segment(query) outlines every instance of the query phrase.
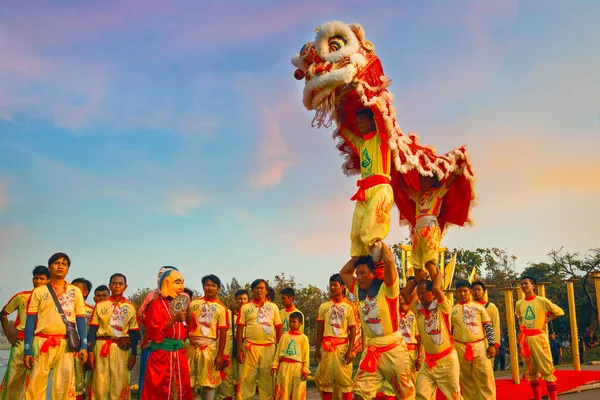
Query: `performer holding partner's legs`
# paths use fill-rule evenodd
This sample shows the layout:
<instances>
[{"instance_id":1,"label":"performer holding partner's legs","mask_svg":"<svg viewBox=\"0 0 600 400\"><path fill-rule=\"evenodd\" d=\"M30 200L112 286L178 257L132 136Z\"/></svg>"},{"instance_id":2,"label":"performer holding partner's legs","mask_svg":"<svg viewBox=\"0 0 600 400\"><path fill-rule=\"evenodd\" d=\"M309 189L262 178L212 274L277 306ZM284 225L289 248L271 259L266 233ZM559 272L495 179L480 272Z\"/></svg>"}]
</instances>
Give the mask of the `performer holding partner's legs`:
<instances>
[{"instance_id":1,"label":"performer holding partner's legs","mask_svg":"<svg viewBox=\"0 0 600 400\"><path fill-rule=\"evenodd\" d=\"M459 381L460 368L457 354L454 348L451 332L450 319L452 305L450 301L444 294L442 287L443 276L435 265L427 262L426 267L433 281L421 279L423 270L414 270L418 275L418 279L408 281L407 285L401 292L405 302L409 304L417 319L417 325L425 353L424 361L418 373L416 386L417 392L416 400L431 400L438 387L447 399L456 400L462 399ZM418 300L415 299L415 287Z\"/></svg>"},{"instance_id":2,"label":"performer holding partner's legs","mask_svg":"<svg viewBox=\"0 0 600 400\"><path fill-rule=\"evenodd\" d=\"M526 368L526 375L532 388L536 400L541 400L541 392L540 379L546 381L549 399L553 400L557 399L557 387L556 380L549 342L548 335L545 329L547 323L565 314L563 310L549 300L535 295L536 280L528 276L522 276L520 286L526 298L516 301L515 313L519 319L521 332L519 338L520 349Z\"/></svg>"},{"instance_id":3,"label":"performer holding partner's legs","mask_svg":"<svg viewBox=\"0 0 600 400\"><path fill-rule=\"evenodd\" d=\"M398 309L399 283L393 256L388 247L383 243L382 248L382 257L384 264L384 279L380 280L374 277L374 264L371 256L350 259L339 273L346 286L352 289L359 300L358 307L366 346L367 350L363 354L359 369L355 379L353 392L358 397L371 400L386 381L400 399L415 399L415 389L410 376L410 371L408 367L408 352L398 325Z\"/></svg>"}]
</instances>

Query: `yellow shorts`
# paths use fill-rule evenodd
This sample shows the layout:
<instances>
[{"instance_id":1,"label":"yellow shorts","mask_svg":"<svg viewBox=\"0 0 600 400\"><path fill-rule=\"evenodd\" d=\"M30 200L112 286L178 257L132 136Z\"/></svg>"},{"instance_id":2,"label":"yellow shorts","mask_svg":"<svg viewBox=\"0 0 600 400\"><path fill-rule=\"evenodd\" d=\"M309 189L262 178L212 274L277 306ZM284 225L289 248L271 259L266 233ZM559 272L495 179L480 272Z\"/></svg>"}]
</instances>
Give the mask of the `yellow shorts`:
<instances>
[{"instance_id":1,"label":"yellow shorts","mask_svg":"<svg viewBox=\"0 0 600 400\"><path fill-rule=\"evenodd\" d=\"M351 257L358 257L370 254L370 247L378 240L382 240L386 238L390 228L390 211L393 205L393 190L390 184L382 184L369 188L365 191L366 197L364 202L356 201L355 207L352 220L351 233Z\"/></svg>"},{"instance_id":2,"label":"yellow shorts","mask_svg":"<svg viewBox=\"0 0 600 400\"><path fill-rule=\"evenodd\" d=\"M422 365L417 377L417 393L416 400L431 400L435 394L438 387L448 400L462 400L459 378L460 372L460 367L457 352L452 350L452 352L436 362L435 366L429 367L425 361Z\"/></svg>"},{"instance_id":3,"label":"yellow shorts","mask_svg":"<svg viewBox=\"0 0 600 400\"><path fill-rule=\"evenodd\" d=\"M416 228L413 235L413 248L410 257L411 266L416 269L424 269L427 262L431 261L437 266L439 255L439 250L441 238L441 229L437 226L426 226L421 228Z\"/></svg>"},{"instance_id":4,"label":"yellow shorts","mask_svg":"<svg viewBox=\"0 0 600 400\"><path fill-rule=\"evenodd\" d=\"M531 356L523 357L526 370L526 376L527 380L532 381L538 380L540 378L548 382L556 382L556 377L554 374L555 369L552 359L548 337L542 333L538 335L526 337L527 343L530 349Z\"/></svg>"},{"instance_id":5,"label":"yellow shorts","mask_svg":"<svg viewBox=\"0 0 600 400\"><path fill-rule=\"evenodd\" d=\"M352 363L348 364L345 363L345 357L349 344L338 345L331 353L321 349L321 360L317 368L315 375L315 381L318 391L328 393L348 393L352 392L353 381L352 376L353 369Z\"/></svg>"}]
</instances>

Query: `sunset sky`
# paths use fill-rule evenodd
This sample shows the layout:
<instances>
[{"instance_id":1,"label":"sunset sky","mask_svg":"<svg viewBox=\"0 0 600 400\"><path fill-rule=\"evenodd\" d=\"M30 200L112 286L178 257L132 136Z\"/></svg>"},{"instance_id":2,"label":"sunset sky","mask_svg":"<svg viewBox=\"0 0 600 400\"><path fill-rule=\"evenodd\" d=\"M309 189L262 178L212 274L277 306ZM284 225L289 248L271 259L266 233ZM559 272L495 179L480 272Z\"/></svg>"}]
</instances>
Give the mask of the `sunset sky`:
<instances>
[{"instance_id":1,"label":"sunset sky","mask_svg":"<svg viewBox=\"0 0 600 400\"><path fill-rule=\"evenodd\" d=\"M128 275L131 293L139 287L154 286L160 265L175 265L183 272L187 286L201 290L200 277L213 272L228 282L234 276L242 283L286 271L304 285L311 283L324 288L330 275L338 271L349 257L349 233L356 179L341 174L342 161L328 130L311 128L312 114L301 105L303 83L295 80L290 59L304 43L314 40L314 29L324 21L360 22L391 80L398 120L405 133L414 132L441 154L466 143L477 175L478 206L473 209L474 228L449 228L443 242L448 247L498 247L517 257L517 270L532 262L548 261L552 249L581 253L600 244L600 24L600 3L592 1L463 1L441 2L385 1L174 1L161 0L95 1L1 1L0 7L0 304L17 291L31 288L30 271L56 251L68 252L73 262L68 278L84 276L98 286L116 271ZM387 243L396 243L408 237L408 229L399 227L395 210Z\"/></svg>"}]
</instances>

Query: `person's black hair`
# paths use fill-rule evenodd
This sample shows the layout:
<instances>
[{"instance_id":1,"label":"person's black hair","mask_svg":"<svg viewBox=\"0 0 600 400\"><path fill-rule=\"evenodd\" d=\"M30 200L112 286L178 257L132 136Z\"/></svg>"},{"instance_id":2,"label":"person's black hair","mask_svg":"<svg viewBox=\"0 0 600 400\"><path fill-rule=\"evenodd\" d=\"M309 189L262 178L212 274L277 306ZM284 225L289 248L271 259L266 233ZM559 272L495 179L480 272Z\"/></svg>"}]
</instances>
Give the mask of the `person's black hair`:
<instances>
[{"instance_id":1,"label":"person's black hair","mask_svg":"<svg viewBox=\"0 0 600 400\"><path fill-rule=\"evenodd\" d=\"M87 287L88 293L91 292L93 286L91 282L88 280L84 278L75 278L71 283L71 284L80 283L84 284Z\"/></svg>"},{"instance_id":2,"label":"person's black hair","mask_svg":"<svg viewBox=\"0 0 600 400\"><path fill-rule=\"evenodd\" d=\"M533 277L529 275L524 275L520 277L521 282L522 280L527 279L531 280L533 283L533 284L537 285L537 280Z\"/></svg>"},{"instance_id":3,"label":"person's black hair","mask_svg":"<svg viewBox=\"0 0 600 400\"><path fill-rule=\"evenodd\" d=\"M295 298L295 292L292 288L288 287L287 287L285 288L284 288L280 291L280 295L284 295Z\"/></svg>"},{"instance_id":4,"label":"person's black hair","mask_svg":"<svg viewBox=\"0 0 600 400\"><path fill-rule=\"evenodd\" d=\"M414 276L409 276L407 279L407 283L416 279Z\"/></svg>"},{"instance_id":5,"label":"person's black hair","mask_svg":"<svg viewBox=\"0 0 600 400\"><path fill-rule=\"evenodd\" d=\"M266 281L266 280L260 278L255 280L251 283L251 290L254 290L260 283L264 283L268 290L268 284Z\"/></svg>"},{"instance_id":6,"label":"person's black hair","mask_svg":"<svg viewBox=\"0 0 600 400\"><path fill-rule=\"evenodd\" d=\"M356 269L359 265L366 264L370 271L374 271L375 269L374 263L373 259L371 255L366 255L368 256L362 256L358 258L355 262L354 266Z\"/></svg>"},{"instance_id":7,"label":"person's black hair","mask_svg":"<svg viewBox=\"0 0 600 400\"><path fill-rule=\"evenodd\" d=\"M110 293L110 289L105 285L99 285L94 291L94 295L96 296L98 292L105 291Z\"/></svg>"},{"instance_id":8,"label":"person's black hair","mask_svg":"<svg viewBox=\"0 0 600 400\"><path fill-rule=\"evenodd\" d=\"M374 115L373 111L369 108L362 108L356 112L356 115L366 115L373 119Z\"/></svg>"},{"instance_id":9,"label":"person's black hair","mask_svg":"<svg viewBox=\"0 0 600 400\"><path fill-rule=\"evenodd\" d=\"M60 252L54 254L49 258L48 263L48 267L61 258L65 258L65 259L67 262L68 267L70 267L71 263L71 261L69 257L66 253Z\"/></svg>"},{"instance_id":10,"label":"person's black hair","mask_svg":"<svg viewBox=\"0 0 600 400\"><path fill-rule=\"evenodd\" d=\"M484 292L488 291L487 290L486 286L483 282L478 280L479 281L475 281L470 285L471 289L472 289L477 285L481 286Z\"/></svg>"},{"instance_id":11,"label":"person's black hair","mask_svg":"<svg viewBox=\"0 0 600 400\"><path fill-rule=\"evenodd\" d=\"M418 282L417 287L424 285L426 290L429 291L433 291L433 282L429 280L425 279L422 279Z\"/></svg>"},{"instance_id":12,"label":"person's black hair","mask_svg":"<svg viewBox=\"0 0 600 400\"><path fill-rule=\"evenodd\" d=\"M194 297L194 293L192 289L185 287L183 291L189 296L190 300Z\"/></svg>"},{"instance_id":13,"label":"person's black hair","mask_svg":"<svg viewBox=\"0 0 600 400\"><path fill-rule=\"evenodd\" d=\"M329 282L338 282L340 285L345 286L345 285L340 274L338 272L330 277Z\"/></svg>"},{"instance_id":14,"label":"person's black hair","mask_svg":"<svg viewBox=\"0 0 600 400\"><path fill-rule=\"evenodd\" d=\"M248 291L244 289L241 289L237 291L236 290L235 295L236 300L238 296L243 295L247 295L245 296L249 297L249 293Z\"/></svg>"},{"instance_id":15,"label":"person's black hair","mask_svg":"<svg viewBox=\"0 0 600 400\"><path fill-rule=\"evenodd\" d=\"M304 321L302 313L298 312L295 312L291 313L288 319L290 320L292 319L296 319L300 321L300 323L303 323Z\"/></svg>"},{"instance_id":16,"label":"person's black hair","mask_svg":"<svg viewBox=\"0 0 600 400\"><path fill-rule=\"evenodd\" d=\"M470 283L466 280L458 280L455 285L455 289L460 289L458 288L466 287L469 289L471 289L471 287Z\"/></svg>"},{"instance_id":17,"label":"person's black hair","mask_svg":"<svg viewBox=\"0 0 600 400\"><path fill-rule=\"evenodd\" d=\"M32 272L32 276L34 277L37 275L45 275L49 280L50 276L50 273L47 267L43 265L39 265L35 267Z\"/></svg>"},{"instance_id":18,"label":"person's black hair","mask_svg":"<svg viewBox=\"0 0 600 400\"><path fill-rule=\"evenodd\" d=\"M215 284L216 284L219 289L221 288L221 281L216 275L212 274L204 276L201 280L202 286L204 286L208 280L209 280Z\"/></svg>"},{"instance_id":19,"label":"person's black hair","mask_svg":"<svg viewBox=\"0 0 600 400\"><path fill-rule=\"evenodd\" d=\"M127 279L125 275L121 273L116 273L112 275L111 276L109 279L109 286L112 282L113 278L118 277L122 277L124 280L125 285L127 285Z\"/></svg>"},{"instance_id":20,"label":"person's black hair","mask_svg":"<svg viewBox=\"0 0 600 400\"><path fill-rule=\"evenodd\" d=\"M267 290L267 292L266 297L268 297L272 303L275 299L275 290L273 288L269 287Z\"/></svg>"}]
</instances>

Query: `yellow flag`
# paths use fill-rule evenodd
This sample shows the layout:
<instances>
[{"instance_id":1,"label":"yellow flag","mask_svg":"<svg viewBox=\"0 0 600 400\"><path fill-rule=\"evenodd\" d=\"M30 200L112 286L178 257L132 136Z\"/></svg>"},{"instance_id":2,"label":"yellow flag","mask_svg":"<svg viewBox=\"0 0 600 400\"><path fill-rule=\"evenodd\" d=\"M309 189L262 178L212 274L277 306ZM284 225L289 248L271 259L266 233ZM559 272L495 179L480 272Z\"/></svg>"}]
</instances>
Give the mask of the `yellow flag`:
<instances>
[{"instance_id":1,"label":"yellow flag","mask_svg":"<svg viewBox=\"0 0 600 400\"><path fill-rule=\"evenodd\" d=\"M477 277L477 267L474 267L469 278L469 283L473 283L476 279Z\"/></svg>"},{"instance_id":2,"label":"yellow flag","mask_svg":"<svg viewBox=\"0 0 600 400\"><path fill-rule=\"evenodd\" d=\"M444 289L448 289L450 287L454 274L456 263L456 252L450 261L446 266L444 272L444 278L443 287Z\"/></svg>"}]
</instances>

